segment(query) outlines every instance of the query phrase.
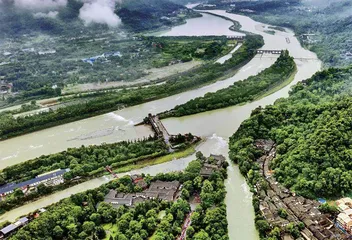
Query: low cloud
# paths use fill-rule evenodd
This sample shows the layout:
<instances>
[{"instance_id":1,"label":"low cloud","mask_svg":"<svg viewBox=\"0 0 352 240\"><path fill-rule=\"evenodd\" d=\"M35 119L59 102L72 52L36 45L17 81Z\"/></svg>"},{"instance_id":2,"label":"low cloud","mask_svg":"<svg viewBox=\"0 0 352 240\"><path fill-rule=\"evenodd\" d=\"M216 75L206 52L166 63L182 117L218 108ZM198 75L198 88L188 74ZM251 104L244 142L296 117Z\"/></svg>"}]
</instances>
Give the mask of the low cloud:
<instances>
[{"instance_id":1,"label":"low cloud","mask_svg":"<svg viewBox=\"0 0 352 240\"><path fill-rule=\"evenodd\" d=\"M121 22L120 18L114 13L115 5L116 1L112 0L95 0L88 2L84 3L83 7L80 10L80 12L79 16L85 23L86 24L96 23L105 24L109 25L110 27L114 27L118 26Z\"/></svg>"},{"instance_id":2,"label":"low cloud","mask_svg":"<svg viewBox=\"0 0 352 240\"><path fill-rule=\"evenodd\" d=\"M35 13L32 15L36 18L56 18L58 14L58 11L51 11L47 13L39 12Z\"/></svg>"},{"instance_id":3,"label":"low cloud","mask_svg":"<svg viewBox=\"0 0 352 240\"><path fill-rule=\"evenodd\" d=\"M67 0L15 0L14 3L16 7L27 9L51 9L59 7L66 6L67 2Z\"/></svg>"}]
</instances>

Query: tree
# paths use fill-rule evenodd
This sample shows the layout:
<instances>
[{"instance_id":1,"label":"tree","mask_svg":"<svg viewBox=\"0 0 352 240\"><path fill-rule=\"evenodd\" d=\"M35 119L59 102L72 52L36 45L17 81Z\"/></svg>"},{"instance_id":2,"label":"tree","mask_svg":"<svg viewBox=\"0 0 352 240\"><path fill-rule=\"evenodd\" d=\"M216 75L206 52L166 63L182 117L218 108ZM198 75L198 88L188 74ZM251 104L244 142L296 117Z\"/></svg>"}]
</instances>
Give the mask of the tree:
<instances>
[{"instance_id":1,"label":"tree","mask_svg":"<svg viewBox=\"0 0 352 240\"><path fill-rule=\"evenodd\" d=\"M201 231L197 232L194 236L193 239L196 240L208 240L209 238L209 236L207 232L205 232L202 228Z\"/></svg>"},{"instance_id":2,"label":"tree","mask_svg":"<svg viewBox=\"0 0 352 240\"><path fill-rule=\"evenodd\" d=\"M51 191L50 187L48 187L44 184L42 183L38 185L37 188L38 193L43 194L47 194L51 192Z\"/></svg>"},{"instance_id":3,"label":"tree","mask_svg":"<svg viewBox=\"0 0 352 240\"><path fill-rule=\"evenodd\" d=\"M287 211L286 210L286 209L281 208L279 209L278 210L278 215L282 218L286 219L288 215Z\"/></svg>"},{"instance_id":4,"label":"tree","mask_svg":"<svg viewBox=\"0 0 352 240\"><path fill-rule=\"evenodd\" d=\"M264 233L270 229L269 223L265 220L257 220L255 224L257 229L258 229L259 232L263 234Z\"/></svg>"},{"instance_id":5,"label":"tree","mask_svg":"<svg viewBox=\"0 0 352 240\"><path fill-rule=\"evenodd\" d=\"M53 230L53 234L55 238L60 239L63 237L63 233L64 233L63 229L59 226L57 224Z\"/></svg>"},{"instance_id":6,"label":"tree","mask_svg":"<svg viewBox=\"0 0 352 240\"><path fill-rule=\"evenodd\" d=\"M101 221L101 215L98 213L94 213L90 216L90 220L94 222L97 226L100 225Z\"/></svg>"},{"instance_id":7,"label":"tree","mask_svg":"<svg viewBox=\"0 0 352 240\"><path fill-rule=\"evenodd\" d=\"M104 239L106 237L106 233L104 229L100 226L97 226L96 229L96 234L99 239Z\"/></svg>"},{"instance_id":8,"label":"tree","mask_svg":"<svg viewBox=\"0 0 352 240\"><path fill-rule=\"evenodd\" d=\"M202 166L200 161L198 160L193 160L195 161L191 161L187 167L186 166L185 172L192 174L199 174L200 171Z\"/></svg>"},{"instance_id":9,"label":"tree","mask_svg":"<svg viewBox=\"0 0 352 240\"><path fill-rule=\"evenodd\" d=\"M6 184L6 182L4 178L2 178L4 177L0 175L0 186L1 186L5 184Z\"/></svg>"},{"instance_id":10,"label":"tree","mask_svg":"<svg viewBox=\"0 0 352 240\"><path fill-rule=\"evenodd\" d=\"M92 233L95 227L95 223L91 221L88 221L84 222L82 226L83 230L84 231L89 234Z\"/></svg>"},{"instance_id":11,"label":"tree","mask_svg":"<svg viewBox=\"0 0 352 240\"><path fill-rule=\"evenodd\" d=\"M319 210L324 213L335 214L336 214L340 211L338 209L335 205L327 204L329 203L325 203L319 206Z\"/></svg>"},{"instance_id":12,"label":"tree","mask_svg":"<svg viewBox=\"0 0 352 240\"><path fill-rule=\"evenodd\" d=\"M187 200L188 198L189 200L190 195L189 191L187 189L183 188L181 192L181 196L182 198Z\"/></svg>"},{"instance_id":13,"label":"tree","mask_svg":"<svg viewBox=\"0 0 352 240\"><path fill-rule=\"evenodd\" d=\"M191 226L190 225L187 229L186 234L187 234L187 238L192 239L193 236L195 232L195 229Z\"/></svg>"},{"instance_id":14,"label":"tree","mask_svg":"<svg viewBox=\"0 0 352 240\"><path fill-rule=\"evenodd\" d=\"M15 198L19 198L24 196L24 194L22 190L18 188L16 189L15 189L13 194Z\"/></svg>"}]
</instances>

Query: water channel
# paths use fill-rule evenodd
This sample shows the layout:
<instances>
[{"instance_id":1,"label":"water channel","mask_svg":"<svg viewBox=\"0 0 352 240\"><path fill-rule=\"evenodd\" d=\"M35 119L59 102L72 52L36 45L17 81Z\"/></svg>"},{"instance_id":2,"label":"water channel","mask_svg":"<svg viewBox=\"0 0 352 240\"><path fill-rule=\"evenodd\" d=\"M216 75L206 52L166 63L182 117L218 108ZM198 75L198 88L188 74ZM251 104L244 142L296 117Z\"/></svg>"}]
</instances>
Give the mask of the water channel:
<instances>
[{"instance_id":1,"label":"water channel","mask_svg":"<svg viewBox=\"0 0 352 240\"><path fill-rule=\"evenodd\" d=\"M228 79L194 90L122 110L52 128L0 142L0 167L3 168L42 155L62 151L69 147L77 147L81 145L98 144L105 142L113 142L127 139L138 138L152 134L147 127L133 127L133 123L139 122L149 113L156 113L170 109L191 99L226 87L249 76L254 75L273 64L277 57L270 55L257 55L253 60L239 70L236 75ZM227 140L237 129L243 120L247 119L254 108L274 103L276 99L288 96L289 89L294 84L309 77L321 68L321 63L317 58L315 54L302 48L292 32L288 30L271 35L264 32L268 25L256 22L249 18L244 16L226 13L227 12L214 9L213 13L227 17L240 22L243 30L263 35L265 42L263 49L288 49L296 59L298 71L293 82L288 86L260 100L246 104L180 118L174 118L163 120L164 124L170 133L185 133L189 132L201 136L206 137L207 141L198 148L206 155L213 153L227 155L228 149ZM251 195L245 182L238 170L237 166L231 165L229 169L229 177L226 182L227 196L225 201L227 205L230 239L258 239L253 220L254 215L251 203ZM12 220L21 215L55 202L70 195L90 188L94 188L106 182L108 178L104 177L89 181L11 211L0 217L0 221ZM193 35L195 28L198 35L217 35L220 26L224 25L227 29L232 23L224 19L205 14L205 18L190 19L187 24L175 27L171 31L162 33L164 35ZM194 156L138 170L137 172L153 173L170 171L183 169ZM209 30L209 20L202 22L208 17L220 25L215 27L213 34ZM80 138L80 136L89 136L89 138ZM203 33L198 29L206 29ZM230 35L227 31L223 35ZM108 131L109 134L100 134Z\"/></svg>"}]
</instances>

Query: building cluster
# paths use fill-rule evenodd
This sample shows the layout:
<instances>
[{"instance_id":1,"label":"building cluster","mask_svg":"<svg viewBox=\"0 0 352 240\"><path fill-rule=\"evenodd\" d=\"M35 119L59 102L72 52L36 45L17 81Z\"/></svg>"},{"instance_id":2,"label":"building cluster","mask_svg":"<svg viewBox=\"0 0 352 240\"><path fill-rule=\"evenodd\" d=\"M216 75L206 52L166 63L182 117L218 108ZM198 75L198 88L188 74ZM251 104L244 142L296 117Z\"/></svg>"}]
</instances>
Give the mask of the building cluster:
<instances>
[{"instance_id":1,"label":"building cluster","mask_svg":"<svg viewBox=\"0 0 352 240\"><path fill-rule=\"evenodd\" d=\"M111 203L113 207L117 208L123 205L127 206L132 207L139 203L147 200L158 199L168 201L174 201L179 198L181 193L180 184L178 181L167 182L163 181L156 181L151 183L149 187L148 186L141 177L137 176L132 176L133 183L145 189L141 192L133 193L122 193L115 190L111 190L105 197L104 202Z\"/></svg>"},{"instance_id":2,"label":"building cluster","mask_svg":"<svg viewBox=\"0 0 352 240\"><path fill-rule=\"evenodd\" d=\"M7 83L6 81L2 80L0 80L0 93L4 94L5 93L9 93L11 92L13 87L12 83Z\"/></svg>"},{"instance_id":3,"label":"building cluster","mask_svg":"<svg viewBox=\"0 0 352 240\"><path fill-rule=\"evenodd\" d=\"M226 161L225 157L221 155L215 155L211 154L209 158L205 159L203 165L201 169L200 174L202 177L206 178L210 177L213 173L219 170Z\"/></svg>"},{"instance_id":4,"label":"building cluster","mask_svg":"<svg viewBox=\"0 0 352 240\"><path fill-rule=\"evenodd\" d=\"M271 226L277 226L282 228L291 223L299 224L299 222L304 222L305 228L300 232L304 239L309 240L347 239L347 235L340 231L334 224L329 215L321 213L318 208L320 204L318 201L307 199L301 196L296 195L278 183L275 179L272 172L269 167L271 160L276 156L276 148L274 142L270 140L257 140L254 145L265 153L258 161L261 168L261 174L267 183L267 188L263 187L263 184L258 183L256 186L257 194L259 198L260 202L259 208L263 217L266 219ZM284 210L287 214L287 217L282 218L279 213ZM284 239L293 239L286 235Z\"/></svg>"},{"instance_id":5,"label":"building cluster","mask_svg":"<svg viewBox=\"0 0 352 240\"><path fill-rule=\"evenodd\" d=\"M343 198L341 199L336 201L336 204L340 212L337 217L336 222L337 226L349 233L351 234L352 232L352 199L347 197L348 198Z\"/></svg>"},{"instance_id":6,"label":"building cluster","mask_svg":"<svg viewBox=\"0 0 352 240\"><path fill-rule=\"evenodd\" d=\"M16 222L5 227L0 230L0 239L3 239L7 237L23 226L27 224L29 221L30 220L26 217L22 217L24 218L21 218Z\"/></svg>"},{"instance_id":7,"label":"building cluster","mask_svg":"<svg viewBox=\"0 0 352 240\"><path fill-rule=\"evenodd\" d=\"M63 183L64 181L63 175L67 172L71 170L68 169L60 169L39 175L37 177L30 180L18 183L9 183L2 186L0 186L0 196L3 197L14 192L16 189L20 189L25 193L29 192L36 189L39 184L43 184L47 186L55 186Z\"/></svg>"}]
</instances>

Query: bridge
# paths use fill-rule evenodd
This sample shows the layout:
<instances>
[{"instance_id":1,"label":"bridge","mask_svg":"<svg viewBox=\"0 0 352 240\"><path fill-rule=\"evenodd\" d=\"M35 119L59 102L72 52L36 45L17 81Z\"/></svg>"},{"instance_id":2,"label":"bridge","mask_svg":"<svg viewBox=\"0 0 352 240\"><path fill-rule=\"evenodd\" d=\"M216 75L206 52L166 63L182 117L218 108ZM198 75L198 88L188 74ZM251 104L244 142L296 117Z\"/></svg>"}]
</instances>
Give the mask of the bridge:
<instances>
[{"instance_id":1,"label":"bridge","mask_svg":"<svg viewBox=\"0 0 352 240\"><path fill-rule=\"evenodd\" d=\"M243 41L245 38L245 36L242 36L230 35L225 36L228 38L226 39L233 39L239 41Z\"/></svg>"},{"instance_id":2,"label":"bridge","mask_svg":"<svg viewBox=\"0 0 352 240\"><path fill-rule=\"evenodd\" d=\"M257 50L257 54L281 54L283 51L284 50Z\"/></svg>"},{"instance_id":3,"label":"bridge","mask_svg":"<svg viewBox=\"0 0 352 240\"><path fill-rule=\"evenodd\" d=\"M294 57L295 60L304 61L314 61L318 60L317 58L309 57ZM274 59L278 58L275 56L265 55L267 56L260 55L262 56L258 56L254 58L261 58L259 59L265 58L270 59Z\"/></svg>"},{"instance_id":4,"label":"bridge","mask_svg":"<svg viewBox=\"0 0 352 240\"><path fill-rule=\"evenodd\" d=\"M169 151L171 152L173 151L170 143L170 139L171 135L170 135L165 127L162 123L157 115L153 115L149 113L148 116L148 120L151 126L157 137L162 138L163 138L167 146L169 146Z\"/></svg>"}]
</instances>

